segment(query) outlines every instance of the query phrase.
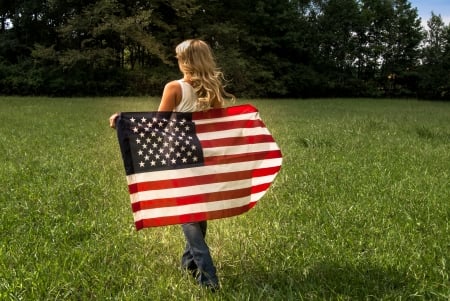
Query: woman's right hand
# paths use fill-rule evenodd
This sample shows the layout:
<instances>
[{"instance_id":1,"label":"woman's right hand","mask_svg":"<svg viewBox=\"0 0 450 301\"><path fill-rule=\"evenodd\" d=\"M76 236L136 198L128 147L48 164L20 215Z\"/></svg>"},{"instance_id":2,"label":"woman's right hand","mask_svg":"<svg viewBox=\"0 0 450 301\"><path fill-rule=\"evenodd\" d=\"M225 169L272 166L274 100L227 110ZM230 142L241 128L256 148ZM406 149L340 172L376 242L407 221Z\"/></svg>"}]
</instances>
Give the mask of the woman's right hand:
<instances>
[{"instance_id":1,"label":"woman's right hand","mask_svg":"<svg viewBox=\"0 0 450 301\"><path fill-rule=\"evenodd\" d=\"M118 117L121 114L117 112L115 113L114 114L110 116L109 120L109 124L111 128L115 129L116 127L116 121Z\"/></svg>"}]
</instances>

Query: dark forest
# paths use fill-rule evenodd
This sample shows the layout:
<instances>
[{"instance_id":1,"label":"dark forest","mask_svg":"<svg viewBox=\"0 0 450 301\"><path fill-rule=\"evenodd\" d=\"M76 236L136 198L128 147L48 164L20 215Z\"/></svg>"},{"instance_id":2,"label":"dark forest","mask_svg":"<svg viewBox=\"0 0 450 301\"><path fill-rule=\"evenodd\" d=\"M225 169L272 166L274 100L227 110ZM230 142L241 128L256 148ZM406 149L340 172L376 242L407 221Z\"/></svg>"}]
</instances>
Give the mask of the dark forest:
<instances>
[{"instance_id":1,"label":"dark forest","mask_svg":"<svg viewBox=\"0 0 450 301\"><path fill-rule=\"evenodd\" d=\"M0 95L94 96L127 95L160 95L165 82L180 76L174 56L174 47L183 40L189 38L202 38L211 45L228 82L227 89L240 97L300 98L321 97L397 97L439 100L450 100L450 25L446 25L440 16L431 14L425 29L415 8L406 0L267 0L263 1L167 0L138 1L134 0L51 0L43 1L29 0L11 1L0 1Z\"/></svg>"}]
</instances>

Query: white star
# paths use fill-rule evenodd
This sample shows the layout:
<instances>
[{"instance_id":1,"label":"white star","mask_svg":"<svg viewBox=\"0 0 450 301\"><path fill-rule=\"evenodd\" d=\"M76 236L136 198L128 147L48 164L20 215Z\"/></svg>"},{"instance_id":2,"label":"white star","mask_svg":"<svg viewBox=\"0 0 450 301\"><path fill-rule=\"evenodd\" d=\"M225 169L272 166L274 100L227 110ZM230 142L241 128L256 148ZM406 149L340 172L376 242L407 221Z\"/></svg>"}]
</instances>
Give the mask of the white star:
<instances>
[{"instance_id":1,"label":"white star","mask_svg":"<svg viewBox=\"0 0 450 301\"><path fill-rule=\"evenodd\" d=\"M141 150L139 150L138 153L139 156L142 156L143 155L143 151Z\"/></svg>"},{"instance_id":2,"label":"white star","mask_svg":"<svg viewBox=\"0 0 450 301\"><path fill-rule=\"evenodd\" d=\"M148 120L144 117L142 117L141 122L144 123Z\"/></svg>"},{"instance_id":3,"label":"white star","mask_svg":"<svg viewBox=\"0 0 450 301\"><path fill-rule=\"evenodd\" d=\"M172 164L176 164L176 159L172 158L171 160Z\"/></svg>"},{"instance_id":4,"label":"white star","mask_svg":"<svg viewBox=\"0 0 450 301\"><path fill-rule=\"evenodd\" d=\"M139 162L140 167L144 167L145 165L145 163L141 161L140 164Z\"/></svg>"},{"instance_id":5,"label":"white star","mask_svg":"<svg viewBox=\"0 0 450 301\"><path fill-rule=\"evenodd\" d=\"M198 157L194 156L193 158L193 162L197 162L198 161Z\"/></svg>"},{"instance_id":6,"label":"white star","mask_svg":"<svg viewBox=\"0 0 450 301\"><path fill-rule=\"evenodd\" d=\"M162 165L166 165L166 160L163 159L161 162Z\"/></svg>"},{"instance_id":7,"label":"white star","mask_svg":"<svg viewBox=\"0 0 450 301\"><path fill-rule=\"evenodd\" d=\"M135 122L135 118L133 117L129 120L133 123Z\"/></svg>"},{"instance_id":8,"label":"white star","mask_svg":"<svg viewBox=\"0 0 450 301\"><path fill-rule=\"evenodd\" d=\"M186 163L187 162L187 158L183 157L182 160L183 163Z\"/></svg>"},{"instance_id":9,"label":"white star","mask_svg":"<svg viewBox=\"0 0 450 301\"><path fill-rule=\"evenodd\" d=\"M141 143L141 140L140 139L136 139L136 143L139 144Z\"/></svg>"},{"instance_id":10,"label":"white star","mask_svg":"<svg viewBox=\"0 0 450 301\"><path fill-rule=\"evenodd\" d=\"M134 133L137 133L138 132L138 128L136 127L134 127L133 130Z\"/></svg>"},{"instance_id":11,"label":"white star","mask_svg":"<svg viewBox=\"0 0 450 301\"><path fill-rule=\"evenodd\" d=\"M153 160L149 163L151 163L151 166L155 166L156 164L157 163Z\"/></svg>"}]
</instances>

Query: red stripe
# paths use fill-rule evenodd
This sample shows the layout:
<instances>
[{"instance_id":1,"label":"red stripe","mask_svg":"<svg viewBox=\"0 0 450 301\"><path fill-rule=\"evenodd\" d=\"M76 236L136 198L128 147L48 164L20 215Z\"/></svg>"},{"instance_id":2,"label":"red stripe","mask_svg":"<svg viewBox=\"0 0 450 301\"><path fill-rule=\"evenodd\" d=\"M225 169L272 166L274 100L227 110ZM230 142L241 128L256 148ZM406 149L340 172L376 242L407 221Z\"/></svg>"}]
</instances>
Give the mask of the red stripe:
<instances>
[{"instance_id":1,"label":"red stripe","mask_svg":"<svg viewBox=\"0 0 450 301\"><path fill-rule=\"evenodd\" d=\"M204 158L204 165L207 166L221 164L236 163L250 161L262 160L278 158L282 157L281 150L274 150L272 151L264 151L251 153L237 154L233 155L213 156Z\"/></svg>"},{"instance_id":2,"label":"red stripe","mask_svg":"<svg viewBox=\"0 0 450 301\"><path fill-rule=\"evenodd\" d=\"M217 122L206 124L195 124L196 134L211 132L227 130L241 128L255 128L260 127L265 128L264 124L261 120L257 119L258 120L241 120L222 122Z\"/></svg>"},{"instance_id":3,"label":"red stripe","mask_svg":"<svg viewBox=\"0 0 450 301\"><path fill-rule=\"evenodd\" d=\"M275 167L271 167L251 170L247 170L232 172L215 174L180 178L164 180L148 181L131 184L128 186L130 194L143 191L154 190L168 189L207 184L241 180L250 179L256 177L260 177L274 174L278 172L280 168L279 166Z\"/></svg>"},{"instance_id":4,"label":"red stripe","mask_svg":"<svg viewBox=\"0 0 450 301\"><path fill-rule=\"evenodd\" d=\"M203 203L228 200L240 198L248 196L252 194L259 193L265 191L270 187L270 183L266 183L264 184L256 185L252 187L226 191L219 191L211 193L191 195L182 197L170 198L151 200L143 200L138 202L132 203L132 209L134 213L141 210L159 208L169 207L180 206L199 203Z\"/></svg>"},{"instance_id":5,"label":"red stripe","mask_svg":"<svg viewBox=\"0 0 450 301\"><path fill-rule=\"evenodd\" d=\"M254 135L256 136L235 137L225 138L206 140L202 140L200 141L202 148L209 148L227 146L231 146L251 144L271 142L275 142L272 136L270 135Z\"/></svg>"},{"instance_id":6,"label":"red stripe","mask_svg":"<svg viewBox=\"0 0 450 301\"><path fill-rule=\"evenodd\" d=\"M256 205L256 201L248 204L241 207L237 207L223 210L197 213L176 216L172 216L140 220L135 222L136 229L139 230L146 227L154 227L168 225L180 224L192 222L197 222L207 220L223 218L238 215L244 213L248 211Z\"/></svg>"},{"instance_id":7,"label":"red stripe","mask_svg":"<svg viewBox=\"0 0 450 301\"><path fill-rule=\"evenodd\" d=\"M258 111L256 108L250 105L246 104L247 105L243 105L228 107L228 108L208 110L209 111L196 112L192 113L192 117L193 121L203 119L220 118L226 116L228 116L226 117L245 114L252 113L257 113Z\"/></svg>"}]
</instances>

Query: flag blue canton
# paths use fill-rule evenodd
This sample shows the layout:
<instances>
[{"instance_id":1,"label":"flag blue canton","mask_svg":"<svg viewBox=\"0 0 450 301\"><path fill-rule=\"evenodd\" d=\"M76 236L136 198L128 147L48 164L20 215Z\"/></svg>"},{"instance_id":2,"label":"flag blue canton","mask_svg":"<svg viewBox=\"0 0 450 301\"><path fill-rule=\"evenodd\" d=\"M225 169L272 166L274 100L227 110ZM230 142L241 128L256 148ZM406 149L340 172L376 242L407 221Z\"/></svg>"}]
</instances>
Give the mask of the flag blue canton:
<instances>
[{"instance_id":1,"label":"flag blue canton","mask_svg":"<svg viewBox=\"0 0 450 301\"><path fill-rule=\"evenodd\" d=\"M195 131L195 123L185 117L179 117L175 114L170 118L163 118L143 113L131 116L121 115L122 123L126 128L127 138L129 142L129 151L131 154L131 160L128 167L133 169L134 173L162 170L193 167L202 165L204 161L201 145Z\"/></svg>"}]
</instances>

